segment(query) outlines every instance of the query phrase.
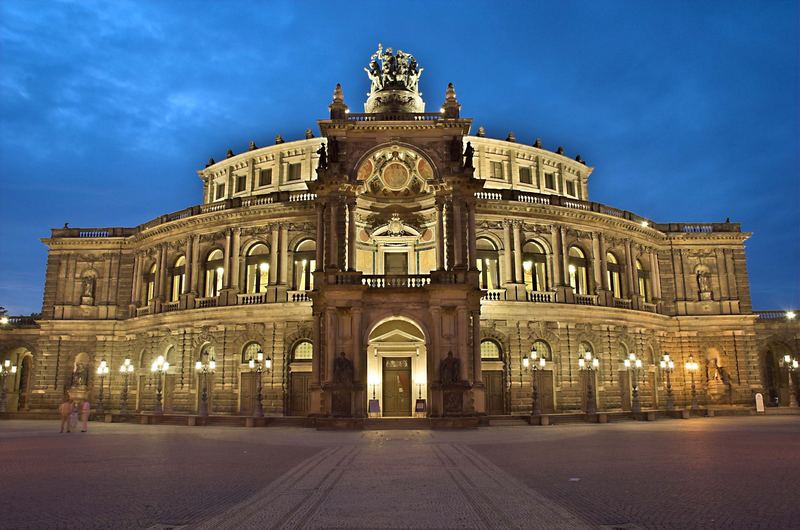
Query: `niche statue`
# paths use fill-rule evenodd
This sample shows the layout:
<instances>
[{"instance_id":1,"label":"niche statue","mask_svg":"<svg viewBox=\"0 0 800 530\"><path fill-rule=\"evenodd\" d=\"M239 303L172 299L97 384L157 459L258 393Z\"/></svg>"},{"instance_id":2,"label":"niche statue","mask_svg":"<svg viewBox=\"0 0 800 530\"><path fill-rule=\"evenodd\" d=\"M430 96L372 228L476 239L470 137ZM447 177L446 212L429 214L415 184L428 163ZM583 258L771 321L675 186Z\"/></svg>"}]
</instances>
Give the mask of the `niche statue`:
<instances>
[{"instance_id":1,"label":"niche statue","mask_svg":"<svg viewBox=\"0 0 800 530\"><path fill-rule=\"evenodd\" d=\"M341 352L339 357L335 358L333 369L333 378L335 383L339 384L350 385L353 383L354 375L354 367L352 361L347 358L344 352Z\"/></svg>"},{"instance_id":2,"label":"niche statue","mask_svg":"<svg viewBox=\"0 0 800 530\"><path fill-rule=\"evenodd\" d=\"M460 365L460 359L453 357L452 351L449 351L447 357L440 362L440 381L442 385L449 385L459 383Z\"/></svg>"}]
</instances>

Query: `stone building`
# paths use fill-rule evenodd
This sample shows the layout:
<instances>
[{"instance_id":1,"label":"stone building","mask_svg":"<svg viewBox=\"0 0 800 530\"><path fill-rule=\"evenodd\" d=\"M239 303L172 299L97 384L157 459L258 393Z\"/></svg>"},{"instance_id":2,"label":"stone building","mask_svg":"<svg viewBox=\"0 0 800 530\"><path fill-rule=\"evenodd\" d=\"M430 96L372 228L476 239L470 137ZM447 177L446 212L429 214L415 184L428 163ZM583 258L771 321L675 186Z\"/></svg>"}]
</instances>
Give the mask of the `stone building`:
<instances>
[{"instance_id":1,"label":"stone building","mask_svg":"<svg viewBox=\"0 0 800 530\"><path fill-rule=\"evenodd\" d=\"M752 405L754 392L763 392L771 403L788 404L791 392L782 356L795 355L800 327L783 313L756 313L751 306L744 243L749 236L737 223L662 223L588 199L591 168L580 157L517 142L512 132L505 140L488 138L464 116L452 85L446 87L443 104L428 113L417 86L421 70L411 54L378 49L367 69L372 84L363 112L351 112L338 85L316 138L310 129L304 139L251 147L197 171L203 185L202 204L164 215L135 227L54 229L43 241L49 249L41 318L12 318L0 329L0 358L16 369L4 379L8 411L53 410L67 390L82 389L99 402L101 360L109 369L102 386L105 410L120 410L124 394L128 410L192 414L204 407L213 415L252 415L257 409L260 390L266 415L305 416L459 416L531 414L534 388L541 411L631 410L636 396L643 408L690 404L692 380L701 405ZM666 352L674 362L669 397L667 371L659 365ZM169 364L163 374L152 371L159 357ZM263 357L269 361L260 373L250 366ZM133 367L123 376L119 370L126 361Z\"/></svg>"}]
</instances>

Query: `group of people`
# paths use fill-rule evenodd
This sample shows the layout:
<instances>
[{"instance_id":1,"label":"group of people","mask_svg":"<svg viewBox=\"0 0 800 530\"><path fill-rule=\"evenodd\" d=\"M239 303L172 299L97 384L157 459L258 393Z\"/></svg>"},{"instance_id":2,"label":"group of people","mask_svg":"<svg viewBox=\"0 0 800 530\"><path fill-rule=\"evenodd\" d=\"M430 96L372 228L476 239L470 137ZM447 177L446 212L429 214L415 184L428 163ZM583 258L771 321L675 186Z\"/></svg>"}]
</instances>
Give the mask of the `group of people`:
<instances>
[{"instance_id":1,"label":"group of people","mask_svg":"<svg viewBox=\"0 0 800 530\"><path fill-rule=\"evenodd\" d=\"M87 432L91 406L89 400L85 399L78 401L74 401L67 396L65 396L63 401L58 408L61 422L60 427L60 433L65 433L65 427L67 434L78 428L79 420L81 425L81 432Z\"/></svg>"}]
</instances>

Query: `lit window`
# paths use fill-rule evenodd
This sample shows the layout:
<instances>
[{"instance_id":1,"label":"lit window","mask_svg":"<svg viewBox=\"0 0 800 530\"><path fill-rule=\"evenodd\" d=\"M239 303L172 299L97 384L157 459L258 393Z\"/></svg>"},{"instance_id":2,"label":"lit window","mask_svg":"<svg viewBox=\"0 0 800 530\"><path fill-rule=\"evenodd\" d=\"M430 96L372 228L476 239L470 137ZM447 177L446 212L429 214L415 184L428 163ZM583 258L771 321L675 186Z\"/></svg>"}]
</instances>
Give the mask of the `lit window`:
<instances>
[{"instance_id":1,"label":"lit window","mask_svg":"<svg viewBox=\"0 0 800 530\"><path fill-rule=\"evenodd\" d=\"M638 283L639 293L644 299L645 302L650 302L651 297L650 294L650 275L649 271L645 270L641 263L637 258L636 263L636 267Z\"/></svg>"},{"instance_id":2,"label":"lit window","mask_svg":"<svg viewBox=\"0 0 800 530\"><path fill-rule=\"evenodd\" d=\"M552 190L555 190L555 174L553 173L545 173L545 187Z\"/></svg>"},{"instance_id":3,"label":"lit window","mask_svg":"<svg viewBox=\"0 0 800 530\"><path fill-rule=\"evenodd\" d=\"M489 239L481 238L477 240L476 249L477 249L476 262L476 266L480 273L480 289L499 289L499 254L494 244Z\"/></svg>"},{"instance_id":4,"label":"lit window","mask_svg":"<svg viewBox=\"0 0 800 530\"><path fill-rule=\"evenodd\" d=\"M488 360L500 360L501 356L501 351L499 345L495 341L491 340L483 340L480 344L480 349L481 359Z\"/></svg>"},{"instance_id":5,"label":"lit window","mask_svg":"<svg viewBox=\"0 0 800 530\"><path fill-rule=\"evenodd\" d=\"M313 356L313 347L311 342L305 340L297 343L294 347L292 356L293 360L298 361L307 361L312 360Z\"/></svg>"},{"instance_id":6,"label":"lit window","mask_svg":"<svg viewBox=\"0 0 800 530\"><path fill-rule=\"evenodd\" d=\"M246 260L246 292L250 294L266 292L266 289L269 283L270 263L270 258L269 249L262 243L257 243L248 250Z\"/></svg>"},{"instance_id":7,"label":"lit window","mask_svg":"<svg viewBox=\"0 0 800 530\"><path fill-rule=\"evenodd\" d=\"M548 289L547 272L547 256L543 247L538 242L530 241L523 246L522 267L523 265L523 281L528 291L545 291Z\"/></svg>"},{"instance_id":8,"label":"lit window","mask_svg":"<svg viewBox=\"0 0 800 530\"><path fill-rule=\"evenodd\" d=\"M582 250L575 246L569 248L568 257L568 270L569 284L574 290L575 294L588 295L588 262Z\"/></svg>"},{"instance_id":9,"label":"lit window","mask_svg":"<svg viewBox=\"0 0 800 530\"><path fill-rule=\"evenodd\" d=\"M245 347L242 352L242 358L241 363L247 363L251 359L258 361L258 354L262 353L263 356L263 351L261 347L258 343L254 342L249 342Z\"/></svg>"},{"instance_id":10,"label":"lit window","mask_svg":"<svg viewBox=\"0 0 800 530\"><path fill-rule=\"evenodd\" d=\"M216 199L218 200L224 198L225 194L225 184L218 184L216 190Z\"/></svg>"},{"instance_id":11,"label":"lit window","mask_svg":"<svg viewBox=\"0 0 800 530\"><path fill-rule=\"evenodd\" d=\"M621 275L621 268L615 256L611 253L607 253L606 257L607 267L607 275L608 287L615 298L622 298Z\"/></svg>"},{"instance_id":12,"label":"lit window","mask_svg":"<svg viewBox=\"0 0 800 530\"><path fill-rule=\"evenodd\" d=\"M238 175L236 178L236 193L245 191L246 187L246 175Z\"/></svg>"},{"instance_id":13,"label":"lit window","mask_svg":"<svg viewBox=\"0 0 800 530\"><path fill-rule=\"evenodd\" d=\"M221 250L215 249L208 255L204 268L205 274L204 295L207 297L214 297L218 295L223 286L223 276L224 272L223 259L223 254Z\"/></svg>"},{"instance_id":14,"label":"lit window","mask_svg":"<svg viewBox=\"0 0 800 530\"><path fill-rule=\"evenodd\" d=\"M567 195L575 196L575 182L573 181L567 181L566 184L566 191Z\"/></svg>"},{"instance_id":15,"label":"lit window","mask_svg":"<svg viewBox=\"0 0 800 530\"><path fill-rule=\"evenodd\" d=\"M316 269L316 246L314 240L305 240L298 245L294 253L294 273L293 284L294 290L302 291L313 290L313 276L312 272Z\"/></svg>"},{"instance_id":16,"label":"lit window","mask_svg":"<svg viewBox=\"0 0 800 530\"><path fill-rule=\"evenodd\" d=\"M180 256L175 262L173 266L170 270L170 302L177 302L184 289L185 275L185 256Z\"/></svg>"}]
</instances>

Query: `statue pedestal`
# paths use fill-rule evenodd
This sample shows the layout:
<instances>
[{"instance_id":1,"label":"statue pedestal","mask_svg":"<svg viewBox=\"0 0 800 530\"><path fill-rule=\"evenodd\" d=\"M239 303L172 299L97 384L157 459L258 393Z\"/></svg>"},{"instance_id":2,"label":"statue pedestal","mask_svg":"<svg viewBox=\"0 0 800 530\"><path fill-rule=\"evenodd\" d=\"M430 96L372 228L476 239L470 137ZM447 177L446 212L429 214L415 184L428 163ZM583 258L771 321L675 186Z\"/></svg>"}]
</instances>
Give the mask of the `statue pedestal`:
<instances>
[{"instance_id":1,"label":"statue pedestal","mask_svg":"<svg viewBox=\"0 0 800 530\"><path fill-rule=\"evenodd\" d=\"M330 416L340 418L349 418L354 417L353 405L354 401L354 388L352 385L340 384L326 384L324 387L324 395L329 397L330 401L327 408L330 412Z\"/></svg>"},{"instance_id":2,"label":"statue pedestal","mask_svg":"<svg viewBox=\"0 0 800 530\"><path fill-rule=\"evenodd\" d=\"M442 403L441 416L463 416L471 412L468 403L470 385L466 382L458 382L439 386L442 398Z\"/></svg>"},{"instance_id":3,"label":"statue pedestal","mask_svg":"<svg viewBox=\"0 0 800 530\"><path fill-rule=\"evenodd\" d=\"M71 401L81 401L87 398L88 394L88 389L85 387L78 387L74 388L71 388L68 390L68 394Z\"/></svg>"}]
</instances>

